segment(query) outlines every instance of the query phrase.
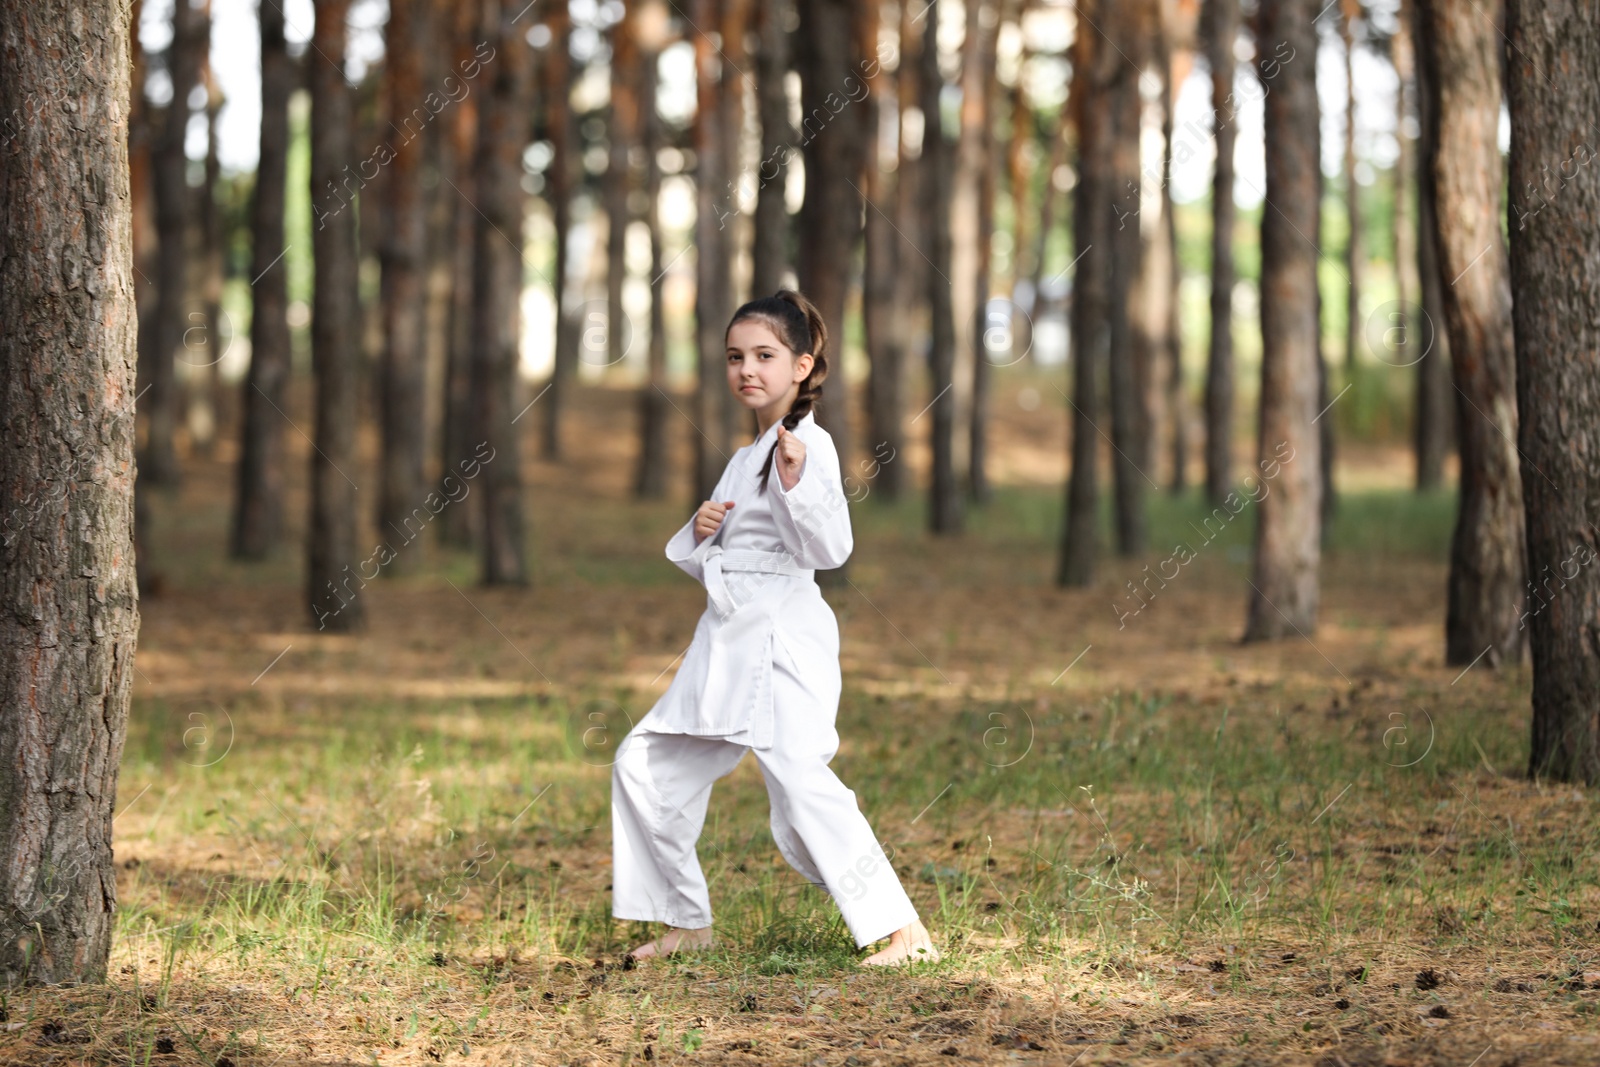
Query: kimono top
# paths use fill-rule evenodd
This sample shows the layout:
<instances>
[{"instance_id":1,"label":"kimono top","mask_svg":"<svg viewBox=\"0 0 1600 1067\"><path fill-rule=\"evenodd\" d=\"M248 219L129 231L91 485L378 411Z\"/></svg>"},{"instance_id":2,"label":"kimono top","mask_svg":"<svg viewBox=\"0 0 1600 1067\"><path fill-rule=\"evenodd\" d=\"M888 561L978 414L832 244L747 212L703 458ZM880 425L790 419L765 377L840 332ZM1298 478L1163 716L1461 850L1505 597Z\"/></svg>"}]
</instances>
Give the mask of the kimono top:
<instances>
[{"instance_id":1,"label":"kimono top","mask_svg":"<svg viewBox=\"0 0 1600 1067\"><path fill-rule=\"evenodd\" d=\"M777 436L778 422L731 457L710 499L718 502L735 501L717 532L696 545L693 516L666 544L665 557L707 587L707 604L673 682L639 725L641 730L719 737L758 748L771 748L773 733L772 670L773 642L781 642L792 663L809 676L832 676L837 691L839 643L837 621L814 579L814 571L842 566L854 548L837 451L831 437L808 412L791 432L805 445L806 454L797 484L785 492L774 460L765 491L761 487L761 469Z\"/></svg>"}]
</instances>

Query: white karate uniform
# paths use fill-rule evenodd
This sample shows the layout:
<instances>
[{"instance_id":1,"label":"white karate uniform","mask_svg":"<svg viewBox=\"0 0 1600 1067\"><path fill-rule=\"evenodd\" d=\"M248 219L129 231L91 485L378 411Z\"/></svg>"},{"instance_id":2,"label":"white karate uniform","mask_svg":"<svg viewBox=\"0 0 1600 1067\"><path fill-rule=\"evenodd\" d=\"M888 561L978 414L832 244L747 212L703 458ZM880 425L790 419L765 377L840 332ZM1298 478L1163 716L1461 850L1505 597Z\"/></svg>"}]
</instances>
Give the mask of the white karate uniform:
<instances>
[{"instance_id":1,"label":"white karate uniform","mask_svg":"<svg viewBox=\"0 0 1600 1067\"><path fill-rule=\"evenodd\" d=\"M695 545L692 517L666 544L666 557L706 586L708 602L680 668L666 692L619 746L613 773L613 915L620 919L664 922L680 928L702 928L712 924L708 889L695 852L714 780L732 772L747 750L755 752L768 788L773 836L784 858L809 881L831 892L859 946L871 943L914 921L916 911L850 791L827 766L839 746L835 725L840 686L838 622L814 580L815 569L841 566L854 546L837 453L830 435L808 413L792 431L806 447L806 457L794 489L784 491L775 460L765 492L760 487L761 468L777 435L777 423L731 458L710 499L735 502L716 534Z\"/></svg>"}]
</instances>

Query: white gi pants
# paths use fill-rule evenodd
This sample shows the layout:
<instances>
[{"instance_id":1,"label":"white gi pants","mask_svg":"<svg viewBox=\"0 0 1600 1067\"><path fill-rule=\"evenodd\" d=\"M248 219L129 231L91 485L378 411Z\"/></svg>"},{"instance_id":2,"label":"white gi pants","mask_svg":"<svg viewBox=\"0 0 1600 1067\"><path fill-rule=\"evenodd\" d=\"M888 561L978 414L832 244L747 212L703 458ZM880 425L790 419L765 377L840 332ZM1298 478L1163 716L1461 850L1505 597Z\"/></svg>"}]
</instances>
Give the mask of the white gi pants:
<instances>
[{"instance_id":1,"label":"white gi pants","mask_svg":"<svg viewBox=\"0 0 1600 1067\"><path fill-rule=\"evenodd\" d=\"M837 682L825 692L798 677L780 642L775 642L772 668L774 744L760 750L720 737L650 732L646 720L621 743L613 769L612 804L613 852L613 914L617 919L661 922L684 929L712 926L709 891L694 847L702 830L714 781L732 772L747 751L755 752L769 793L772 834L784 859L812 884L828 889L859 948L885 937L915 920L918 914L850 791L828 766L840 743L834 724L838 697Z\"/></svg>"}]
</instances>

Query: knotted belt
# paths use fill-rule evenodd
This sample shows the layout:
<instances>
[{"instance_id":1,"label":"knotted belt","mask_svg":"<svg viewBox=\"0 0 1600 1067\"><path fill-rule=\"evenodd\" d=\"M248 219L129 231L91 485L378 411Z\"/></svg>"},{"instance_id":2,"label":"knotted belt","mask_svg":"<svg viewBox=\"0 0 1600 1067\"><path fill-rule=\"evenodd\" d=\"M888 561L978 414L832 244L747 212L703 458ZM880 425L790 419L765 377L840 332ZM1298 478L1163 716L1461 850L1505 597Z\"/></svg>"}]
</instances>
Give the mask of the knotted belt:
<instances>
[{"instance_id":1,"label":"knotted belt","mask_svg":"<svg viewBox=\"0 0 1600 1067\"><path fill-rule=\"evenodd\" d=\"M703 560L704 583L713 606L720 617L727 618L741 605L736 603L724 572L742 572L803 577L812 577L814 570L797 565L790 554L784 551L769 551L742 549L726 550L719 545L714 545L707 550ZM747 583L739 582L741 588Z\"/></svg>"}]
</instances>

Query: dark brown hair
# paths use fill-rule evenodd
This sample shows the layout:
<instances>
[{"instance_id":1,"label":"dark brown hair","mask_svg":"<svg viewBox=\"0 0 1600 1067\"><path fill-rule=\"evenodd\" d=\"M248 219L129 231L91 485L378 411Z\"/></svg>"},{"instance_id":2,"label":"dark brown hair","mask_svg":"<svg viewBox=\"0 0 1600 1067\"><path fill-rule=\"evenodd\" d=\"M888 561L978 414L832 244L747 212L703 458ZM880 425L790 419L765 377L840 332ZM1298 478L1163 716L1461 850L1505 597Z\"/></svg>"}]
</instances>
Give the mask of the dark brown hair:
<instances>
[{"instance_id":1,"label":"dark brown hair","mask_svg":"<svg viewBox=\"0 0 1600 1067\"><path fill-rule=\"evenodd\" d=\"M782 420L785 430L791 432L819 402L823 383L828 374L827 331L820 312L806 296L796 290L780 289L775 295L753 299L742 305L734 314L725 331L725 339L733 324L746 319L754 319L770 327L781 341L796 355L808 353L813 357L813 368L800 385L796 398ZM764 463L761 478L762 491L767 487L777 442L773 442Z\"/></svg>"}]
</instances>

